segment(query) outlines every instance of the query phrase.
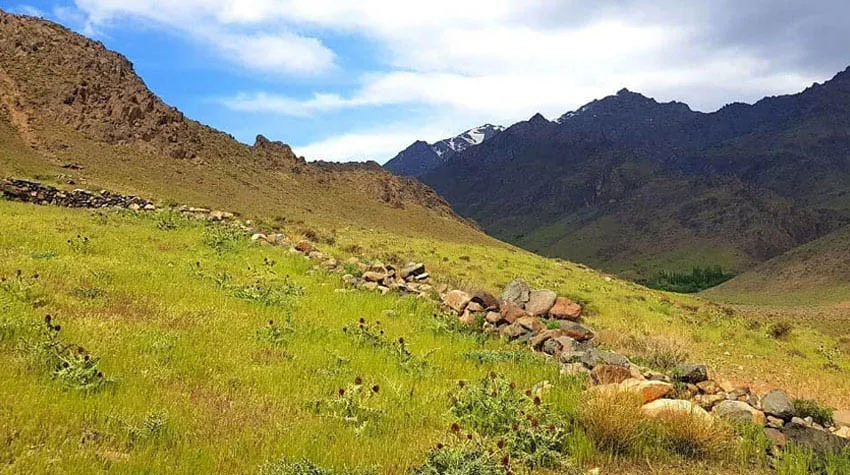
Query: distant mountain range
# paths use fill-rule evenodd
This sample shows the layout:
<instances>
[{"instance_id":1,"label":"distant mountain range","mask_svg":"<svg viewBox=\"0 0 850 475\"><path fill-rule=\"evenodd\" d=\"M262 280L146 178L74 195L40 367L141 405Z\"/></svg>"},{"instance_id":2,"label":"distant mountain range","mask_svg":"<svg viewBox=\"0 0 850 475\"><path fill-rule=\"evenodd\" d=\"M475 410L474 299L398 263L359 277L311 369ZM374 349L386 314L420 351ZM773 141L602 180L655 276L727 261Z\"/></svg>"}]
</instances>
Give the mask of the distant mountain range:
<instances>
[{"instance_id":1,"label":"distant mountain range","mask_svg":"<svg viewBox=\"0 0 850 475\"><path fill-rule=\"evenodd\" d=\"M486 124L466 131L457 136L445 139L432 144L422 141L415 142L384 165L385 168L399 175L414 177L419 177L443 164L453 156L469 148L480 144L504 130L505 127Z\"/></svg>"},{"instance_id":2,"label":"distant mountain range","mask_svg":"<svg viewBox=\"0 0 850 475\"><path fill-rule=\"evenodd\" d=\"M405 167L387 166L393 172L415 176L438 191L459 213L478 222L489 233L534 251L579 261L639 279L660 270L685 270L691 266L720 265L737 273L819 237L850 220L850 69L823 84L815 84L799 94L766 98L753 105L734 103L712 113L695 112L681 102L662 103L625 89L550 121L539 114L499 132L479 145L453 154L442 162L431 160L418 171L414 153L404 157Z\"/></svg>"}]
</instances>

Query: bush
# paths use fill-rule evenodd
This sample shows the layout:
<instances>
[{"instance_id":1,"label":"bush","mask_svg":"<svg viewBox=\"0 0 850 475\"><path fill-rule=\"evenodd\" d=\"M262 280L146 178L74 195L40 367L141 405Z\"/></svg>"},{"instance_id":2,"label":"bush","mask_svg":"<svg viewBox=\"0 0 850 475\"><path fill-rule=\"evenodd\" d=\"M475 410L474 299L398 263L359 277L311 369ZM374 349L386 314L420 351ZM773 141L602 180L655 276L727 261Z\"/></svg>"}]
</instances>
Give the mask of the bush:
<instances>
[{"instance_id":1,"label":"bush","mask_svg":"<svg viewBox=\"0 0 850 475\"><path fill-rule=\"evenodd\" d=\"M793 326L788 322L778 322L771 324L767 331L770 337L776 339L784 339L788 337L791 333Z\"/></svg>"},{"instance_id":2,"label":"bush","mask_svg":"<svg viewBox=\"0 0 850 475\"><path fill-rule=\"evenodd\" d=\"M690 273L682 273L665 271L661 271L652 278L641 283L650 288L682 293L695 293L718 285L734 277L734 274L724 272L720 266L712 267L694 267Z\"/></svg>"},{"instance_id":3,"label":"bush","mask_svg":"<svg viewBox=\"0 0 850 475\"><path fill-rule=\"evenodd\" d=\"M486 448L479 442L466 441L453 447L440 446L429 453L425 463L420 467L414 469L413 473L420 475L499 475L508 473L508 467L500 462L500 458L496 453Z\"/></svg>"},{"instance_id":4,"label":"bush","mask_svg":"<svg viewBox=\"0 0 850 475\"><path fill-rule=\"evenodd\" d=\"M825 427L832 425L834 409L823 406L813 400L803 399L796 399L792 401L796 415L801 418L811 417L813 421Z\"/></svg>"},{"instance_id":5,"label":"bush","mask_svg":"<svg viewBox=\"0 0 850 475\"><path fill-rule=\"evenodd\" d=\"M203 236L203 243L214 250L219 254L223 254L235 248L236 246L244 237L243 233L238 229L233 227L222 225L211 224L205 230Z\"/></svg>"},{"instance_id":6,"label":"bush","mask_svg":"<svg viewBox=\"0 0 850 475\"><path fill-rule=\"evenodd\" d=\"M597 447L611 451L616 454L625 454L631 452L641 439L646 440L646 432L647 428L643 423L644 418L641 411L642 399L640 395L631 392L617 391L599 391L588 396L580 407L579 412L580 422Z\"/></svg>"},{"instance_id":7,"label":"bush","mask_svg":"<svg viewBox=\"0 0 850 475\"><path fill-rule=\"evenodd\" d=\"M363 470L365 471L347 469L335 470L324 468L306 459L296 462L288 462L284 460L268 463L260 467L259 471L260 475L370 475L378 472L371 470Z\"/></svg>"}]
</instances>

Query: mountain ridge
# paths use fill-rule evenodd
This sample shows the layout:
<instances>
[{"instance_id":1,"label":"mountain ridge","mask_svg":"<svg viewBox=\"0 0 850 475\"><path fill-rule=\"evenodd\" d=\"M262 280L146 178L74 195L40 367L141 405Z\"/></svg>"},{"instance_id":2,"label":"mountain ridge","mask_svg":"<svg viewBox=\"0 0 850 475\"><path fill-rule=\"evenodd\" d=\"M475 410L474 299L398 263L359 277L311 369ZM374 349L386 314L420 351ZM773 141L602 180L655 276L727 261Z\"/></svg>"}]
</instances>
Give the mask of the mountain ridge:
<instances>
[{"instance_id":1,"label":"mountain ridge","mask_svg":"<svg viewBox=\"0 0 850 475\"><path fill-rule=\"evenodd\" d=\"M454 137L441 140L432 144L419 140L409 146L387 162L384 167L395 174L405 176L418 177L438 167L443 163L464 150L479 145L504 130L504 127L490 124L484 124L464 132Z\"/></svg>"}]
</instances>

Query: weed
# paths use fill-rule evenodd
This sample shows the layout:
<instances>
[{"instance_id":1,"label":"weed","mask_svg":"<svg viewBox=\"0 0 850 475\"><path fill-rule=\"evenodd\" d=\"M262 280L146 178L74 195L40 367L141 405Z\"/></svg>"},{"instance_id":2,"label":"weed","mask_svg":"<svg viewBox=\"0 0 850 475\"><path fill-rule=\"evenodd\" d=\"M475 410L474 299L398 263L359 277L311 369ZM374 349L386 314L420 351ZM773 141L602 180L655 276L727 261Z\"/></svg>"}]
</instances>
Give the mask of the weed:
<instances>
[{"instance_id":1,"label":"weed","mask_svg":"<svg viewBox=\"0 0 850 475\"><path fill-rule=\"evenodd\" d=\"M479 441L470 441L466 440L451 446L440 445L429 452L425 462L422 466L415 468L412 472L418 475L499 475L509 473L509 467L507 463L509 460L499 456L495 451L485 446Z\"/></svg>"},{"instance_id":2,"label":"weed","mask_svg":"<svg viewBox=\"0 0 850 475\"><path fill-rule=\"evenodd\" d=\"M285 460L267 463L260 467L259 472L260 475L372 475L377 473L377 470L356 470L345 468L341 470L333 470L322 467L307 459L303 459L296 462L288 462Z\"/></svg>"},{"instance_id":3,"label":"weed","mask_svg":"<svg viewBox=\"0 0 850 475\"><path fill-rule=\"evenodd\" d=\"M580 408L579 415L581 423L597 447L619 454L628 454L641 439L646 440L646 426L642 424L643 418L641 412L642 400L640 396L632 392L616 391L600 391L588 396Z\"/></svg>"},{"instance_id":4,"label":"weed","mask_svg":"<svg viewBox=\"0 0 850 475\"><path fill-rule=\"evenodd\" d=\"M769 337L776 339L784 339L788 337L791 333L793 329L793 325L788 322L777 322L769 325L767 332Z\"/></svg>"},{"instance_id":5,"label":"weed","mask_svg":"<svg viewBox=\"0 0 850 475\"><path fill-rule=\"evenodd\" d=\"M70 249L73 253L78 254L84 255L89 254L90 250L90 246L91 242L88 237L77 235L76 238L71 238L66 241Z\"/></svg>"},{"instance_id":6,"label":"weed","mask_svg":"<svg viewBox=\"0 0 850 475\"><path fill-rule=\"evenodd\" d=\"M30 254L30 258L38 260L50 260L55 259L59 257L59 253L51 250L52 251L46 251L34 252Z\"/></svg>"},{"instance_id":7,"label":"weed","mask_svg":"<svg viewBox=\"0 0 850 475\"><path fill-rule=\"evenodd\" d=\"M35 274L30 277L24 276L22 270L17 270L13 278L0 277L0 291L8 298L30 305L34 308L39 308L45 306L48 301L47 295L39 283L39 275Z\"/></svg>"},{"instance_id":8,"label":"weed","mask_svg":"<svg viewBox=\"0 0 850 475\"><path fill-rule=\"evenodd\" d=\"M310 404L315 413L341 420L355 427L357 432L361 433L371 422L375 422L383 415L383 411L369 405L370 401L380 394L380 385L366 386L361 377L357 377L353 383L339 389L336 394L332 397L317 401Z\"/></svg>"},{"instance_id":9,"label":"weed","mask_svg":"<svg viewBox=\"0 0 850 475\"><path fill-rule=\"evenodd\" d=\"M356 264L350 263L343 264L344 274L349 274L355 277L361 277L363 272L361 270Z\"/></svg>"},{"instance_id":10,"label":"weed","mask_svg":"<svg viewBox=\"0 0 850 475\"><path fill-rule=\"evenodd\" d=\"M286 345L289 337L295 333L295 329L292 320L291 314L287 314L283 323L284 324L277 324L272 320L269 321L267 326L257 330L256 337L258 341L278 347Z\"/></svg>"},{"instance_id":11,"label":"weed","mask_svg":"<svg viewBox=\"0 0 850 475\"><path fill-rule=\"evenodd\" d=\"M203 243L207 246L213 249L216 253L220 255L235 249L240 242L244 240L244 234L238 229L233 227L221 225L212 224L207 226L203 234Z\"/></svg>"},{"instance_id":12,"label":"weed","mask_svg":"<svg viewBox=\"0 0 850 475\"><path fill-rule=\"evenodd\" d=\"M488 364L504 362L518 363L535 359L534 353L524 350L483 350L466 352L462 354L463 358L473 361L479 364Z\"/></svg>"},{"instance_id":13,"label":"weed","mask_svg":"<svg viewBox=\"0 0 850 475\"><path fill-rule=\"evenodd\" d=\"M813 400L803 399L794 399L792 402L796 415L801 418L811 417L813 421L825 427L830 426L833 422L833 417L834 409L823 406Z\"/></svg>"},{"instance_id":14,"label":"weed","mask_svg":"<svg viewBox=\"0 0 850 475\"><path fill-rule=\"evenodd\" d=\"M43 368L49 372L52 378L70 389L89 393L99 391L114 382L105 377L98 367L100 358L91 355L80 345L63 343L59 337L61 326L57 324L51 316L47 314L43 325L38 325L30 338L23 338L19 347L35 366Z\"/></svg>"},{"instance_id":15,"label":"weed","mask_svg":"<svg viewBox=\"0 0 850 475\"><path fill-rule=\"evenodd\" d=\"M259 281L253 284L237 287L234 291L234 296L237 298L254 302L267 306L284 306L291 305L294 299L303 295L303 289L296 285L295 286L287 276L283 284L273 285L269 285Z\"/></svg>"},{"instance_id":16,"label":"weed","mask_svg":"<svg viewBox=\"0 0 850 475\"><path fill-rule=\"evenodd\" d=\"M425 359L428 355L421 357L415 356L408 348L405 339L401 337L395 340L391 340L387 338L378 320L373 324L367 322L361 318L356 326L343 328L343 332L346 334L361 346L369 346L381 350L394 357L403 370L420 374L424 374L428 369L428 365Z\"/></svg>"}]
</instances>

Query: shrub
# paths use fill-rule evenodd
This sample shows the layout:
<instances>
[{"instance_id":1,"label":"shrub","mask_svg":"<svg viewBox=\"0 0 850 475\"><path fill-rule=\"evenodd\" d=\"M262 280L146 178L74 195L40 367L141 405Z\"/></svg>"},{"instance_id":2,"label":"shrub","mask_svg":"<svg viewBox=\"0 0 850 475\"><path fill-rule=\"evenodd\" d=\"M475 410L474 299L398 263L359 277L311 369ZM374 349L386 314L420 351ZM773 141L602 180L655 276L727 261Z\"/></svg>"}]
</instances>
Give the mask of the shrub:
<instances>
[{"instance_id":1,"label":"shrub","mask_svg":"<svg viewBox=\"0 0 850 475\"><path fill-rule=\"evenodd\" d=\"M788 322L776 322L769 326L767 332L770 337L776 339L784 339L790 336L793 326Z\"/></svg>"},{"instance_id":2,"label":"shrub","mask_svg":"<svg viewBox=\"0 0 850 475\"><path fill-rule=\"evenodd\" d=\"M303 289L295 284L287 277L282 284L269 285L259 281L253 284L237 287L234 291L234 296L240 299L251 301L267 306L283 306L291 304L294 299L303 295Z\"/></svg>"},{"instance_id":3,"label":"shrub","mask_svg":"<svg viewBox=\"0 0 850 475\"><path fill-rule=\"evenodd\" d=\"M296 462L288 462L285 460L267 463L259 468L259 475L370 475L378 472L374 470L353 470L349 469L335 470L324 468L307 459Z\"/></svg>"},{"instance_id":4,"label":"shrub","mask_svg":"<svg viewBox=\"0 0 850 475\"><path fill-rule=\"evenodd\" d=\"M222 225L211 224L205 230L203 236L203 243L214 250L219 254L223 254L235 248L236 246L244 237L243 233L238 229L233 227Z\"/></svg>"},{"instance_id":5,"label":"shrub","mask_svg":"<svg viewBox=\"0 0 850 475\"><path fill-rule=\"evenodd\" d=\"M813 421L825 427L830 426L833 422L833 416L834 410L819 404L815 400L801 399L794 399L792 402L796 415L801 418L811 417Z\"/></svg>"},{"instance_id":6,"label":"shrub","mask_svg":"<svg viewBox=\"0 0 850 475\"><path fill-rule=\"evenodd\" d=\"M357 377L354 383L348 385L344 388L340 388L334 396L309 404L315 413L341 420L349 424L356 426L358 431L365 429L369 423L378 420L383 413L380 409L374 408L369 405L370 401L379 395L381 388L377 385L367 386L361 378Z\"/></svg>"},{"instance_id":7,"label":"shrub","mask_svg":"<svg viewBox=\"0 0 850 475\"><path fill-rule=\"evenodd\" d=\"M155 221L157 229L167 231L180 229L188 225L190 221L189 217L177 211L171 209L167 209L156 214Z\"/></svg>"},{"instance_id":8,"label":"shrub","mask_svg":"<svg viewBox=\"0 0 850 475\"><path fill-rule=\"evenodd\" d=\"M647 432L647 426L643 424L644 418L641 411L642 399L640 395L631 392L619 391L598 391L588 396L578 410L580 422L597 447L611 451L616 454L623 454L631 452L641 439L646 440Z\"/></svg>"},{"instance_id":9,"label":"shrub","mask_svg":"<svg viewBox=\"0 0 850 475\"><path fill-rule=\"evenodd\" d=\"M484 447L480 442L466 441L453 446L439 446L431 451L423 465L413 470L413 473L420 475L499 475L508 473L508 467L500 461L500 457L495 452Z\"/></svg>"},{"instance_id":10,"label":"shrub","mask_svg":"<svg viewBox=\"0 0 850 475\"><path fill-rule=\"evenodd\" d=\"M640 283L651 288L682 293L695 293L718 285L734 277L734 274L724 272L720 266L712 267L693 267L690 273L684 273L664 271L659 272L652 278Z\"/></svg>"},{"instance_id":11,"label":"shrub","mask_svg":"<svg viewBox=\"0 0 850 475\"><path fill-rule=\"evenodd\" d=\"M726 453L730 449L734 434L728 426L718 422L701 420L698 416L689 414L669 413L652 420L648 421L653 436L650 440L654 439L657 446L677 455L688 458L711 458L718 457Z\"/></svg>"}]
</instances>

